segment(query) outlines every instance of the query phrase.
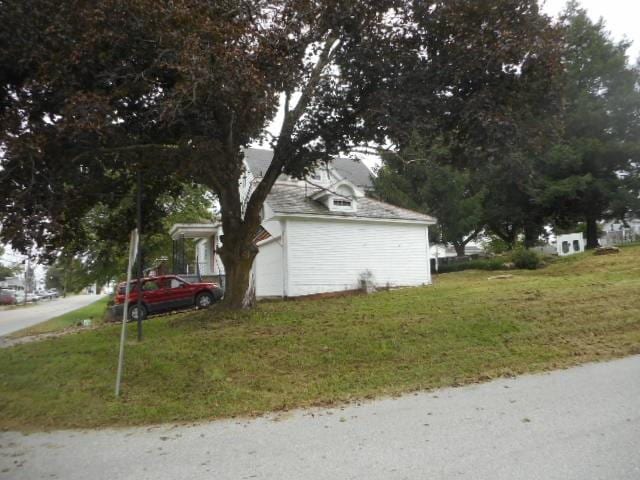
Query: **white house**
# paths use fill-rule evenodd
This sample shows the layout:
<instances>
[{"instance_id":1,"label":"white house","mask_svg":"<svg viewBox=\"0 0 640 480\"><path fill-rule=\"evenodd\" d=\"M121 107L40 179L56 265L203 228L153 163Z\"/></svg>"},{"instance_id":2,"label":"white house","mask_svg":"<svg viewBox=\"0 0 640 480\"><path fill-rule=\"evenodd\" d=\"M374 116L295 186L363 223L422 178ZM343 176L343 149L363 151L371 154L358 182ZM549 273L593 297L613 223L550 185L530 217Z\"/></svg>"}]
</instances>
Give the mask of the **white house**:
<instances>
[{"instance_id":1,"label":"white house","mask_svg":"<svg viewBox=\"0 0 640 480\"><path fill-rule=\"evenodd\" d=\"M433 217L369 198L365 193L372 187L371 172L362 162L344 158L336 158L327 166L318 167L306 180L297 180L281 175L266 200L263 211L262 230L255 236L259 252L253 267L257 297L289 297L356 289L364 285L382 287L413 286L431 283L428 227L436 223ZM197 239L196 257L200 276L223 275L223 266L216 253L222 233L220 225L175 225L170 233L177 243L189 237ZM246 172L240 186L243 195L248 195L266 171L271 161L272 152L268 150L248 149L245 153ZM174 251L174 265L176 258L177 247Z\"/></svg>"}]
</instances>

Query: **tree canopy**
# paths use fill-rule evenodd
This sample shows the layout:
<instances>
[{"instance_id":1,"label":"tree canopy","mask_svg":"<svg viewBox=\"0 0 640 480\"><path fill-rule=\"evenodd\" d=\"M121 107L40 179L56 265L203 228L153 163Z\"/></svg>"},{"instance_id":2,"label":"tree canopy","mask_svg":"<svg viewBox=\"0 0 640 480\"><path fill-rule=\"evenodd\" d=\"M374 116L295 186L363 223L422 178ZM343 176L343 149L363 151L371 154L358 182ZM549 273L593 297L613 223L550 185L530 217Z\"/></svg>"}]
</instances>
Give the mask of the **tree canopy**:
<instances>
[{"instance_id":1,"label":"tree canopy","mask_svg":"<svg viewBox=\"0 0 640 480\"><path fill-rule=\"evenodd\" d=\"M413 112L404 134L418 136L420 147L416 153L415 141L402 143L398 155L385 155L376 186L382 196L435 214L440 218L443 238L462 253L461 240L475 235L479 225L512 246L521 237L526 247L534 245L550 224L558 229L575 228L580 221L586 225L587 247L597 247L597 221L608 218L622 218L639 209L638 168L640 105L638 68L630 67L626 55L629 43L612 41L602 21L593 23L575 1L570 3L557 25L538 12L536 2L496 1L457 5L454 1L442 9L429 10L426 21L436 27L424 30L433 35L436 46L451 39L441 55L427 57L415 71L416 79L428 75L431 80L409 85L405 90L418 99L419 108ZM466 188L450 195L463 178ZM428 51L430 37L421 42ZM461 229L453 234L452 222ZM443 167L447 172L443 181Z\"/></svg>"},{"instance_id":2,"label":"tree canopy","mask_svg":"<svg viewBox=\"0 0 640 480\"><path fill-rule=\"evenodd\" d=\"M135 170L143 168L150 195L171 189L175 180L200 183L212 189L219 198L226 242L220 251L227 275L225 301L234 306L244 305L250 268L257 251L253 243L265 197L281 172L300 176L315 164L362 140L383 140L380 100L404 56L408 22L404 10L410 3L391 0L360 2L332 0L318 1L158 2L147 0L107 0L103 2L35 0L15 1L4 2L0 20L5 27L0 37L2 68L0 89L2 142L5 153L0 186L11 200L1 205L2 236L20 250L33 242L52 251L71 242L82 230L82 218L98 203L112 209L131 188ZM267 140L275 153L270 167L243 209L237 185L243 170L242 148L257 140ZM265 128L277 113L281 97L284 101L282 128L276 137L267 137Z\"/></svg>"},{"instance_id":3,"label":"tree canopy","mask_svg":"<svg viewBox=\"0 0 640 480\"><path fill-rule=\"evenodd\" d=\"M533 206L535 160L557 136L561 107L561 78L562 72L560 31L540 12L536 1L516 0L494 0L486 2L437 2L434 6L419 10L418 23L419 43L424 53L419 63L404 70L401 78L404 95L414 99L414 106L400 105L409 112L400 118L402 125L394 139L399 147L398 155L386 155L376 183L378 192L386 199L393 201L392 191L401 189L409 201L404 203L434 214L439 218L444 241L454 245L458 253L486 225L507 242L513 243L519 230L532 231L532 218L540 219ZM395 181L397 189L389 189L389 181Z\"/></svg>"},{"instance_id":4,"label":"tree canopy","mask_svg":"<svg viewBox=\"0 0 640 480\"><path fill-rule=\"evenodd\" d=\"M609 218L623 219L630 211L638 209L638 164L640 157L640 71L630 66L627 57L628 41L614 42L610 37L602 20L593 23L577 2L570 2L561 19L565 34L564 62L565 70L563 93L565 104L562 137L541 164L539 171L544 182L540 190L540 202L551 212L553 221L561 226L581 221L586 223L587 247L592 248L598 245L597 220Z\"/></svg>"}]
</instances>

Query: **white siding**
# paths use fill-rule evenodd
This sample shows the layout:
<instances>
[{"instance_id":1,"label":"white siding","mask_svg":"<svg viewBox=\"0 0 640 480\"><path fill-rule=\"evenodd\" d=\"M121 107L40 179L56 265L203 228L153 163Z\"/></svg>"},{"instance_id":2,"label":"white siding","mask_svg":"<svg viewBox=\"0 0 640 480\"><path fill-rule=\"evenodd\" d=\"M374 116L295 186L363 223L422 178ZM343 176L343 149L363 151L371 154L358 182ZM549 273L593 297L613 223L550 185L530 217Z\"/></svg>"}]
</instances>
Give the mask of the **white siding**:
<instances>
[{"instance_id":1,"label":"white siding","mask_svg":"<svg viewBox=\"0 0 640 480\"><path fill-rule=\"evenodd\" d=\"M259 252L254 262L256 285L256 297L264 297L283 296L282 256L282 248L280 243L280 239L276 239L259 246Z\"/></svg>"},{"instance_id":2,"label":"white siding","mask_svg":"<svg viewBox=\"0 0 640 480\"><path fill-rule=\"evenodd\" d=\"M372 279L377 286L412 286L431 283L429 262L427 229L425 225L344 220L315 220L287 219L286 231L288 276L285 295L292 296L346 290L358 288L361 274L368 270L374 275Z\"/></svg>"}]
</instances>

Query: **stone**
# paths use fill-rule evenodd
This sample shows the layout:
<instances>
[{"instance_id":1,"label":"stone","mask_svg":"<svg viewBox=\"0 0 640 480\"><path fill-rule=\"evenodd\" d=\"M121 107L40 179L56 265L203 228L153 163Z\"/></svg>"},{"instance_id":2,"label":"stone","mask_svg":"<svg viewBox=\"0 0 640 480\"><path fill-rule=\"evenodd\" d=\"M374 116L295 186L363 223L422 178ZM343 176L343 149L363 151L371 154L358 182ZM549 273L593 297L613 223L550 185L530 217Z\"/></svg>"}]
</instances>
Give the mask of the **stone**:
<instances>
[{"instance_id":1,"label":"stone","mask_svg":"<svg viewBox=\"0 0 640 480\"><path fill-rule=\"evenodd\" d=\"M602 255L615 254L620 253L620 249L617 247L612 246L608 246L606 247L599 247L595 249L594 254L597 255Z\"/></svg>"}]
</instances>

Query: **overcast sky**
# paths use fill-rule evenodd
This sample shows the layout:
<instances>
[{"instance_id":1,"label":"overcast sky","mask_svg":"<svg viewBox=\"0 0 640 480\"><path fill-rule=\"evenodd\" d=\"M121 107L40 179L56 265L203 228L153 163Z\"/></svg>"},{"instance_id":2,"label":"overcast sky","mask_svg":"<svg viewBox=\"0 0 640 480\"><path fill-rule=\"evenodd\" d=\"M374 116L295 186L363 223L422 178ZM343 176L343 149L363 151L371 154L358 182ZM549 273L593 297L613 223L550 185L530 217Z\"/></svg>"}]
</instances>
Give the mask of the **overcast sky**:
<instances>
[{"instance_id":1,"label":"overcast sky","mask_svg":"<svg viewBox=\"0 0 640 480\"><path fill-rule=\"evenodd\" d=\"M602 17L608 30L611 32L612 36L615 40L621 40L625 37L630 40L634 43L628 51L630 58L630 63L634 64L640 53L640 28L638 24L640 17L640 0L581 0L580 3L587 11L590 17L595 21ZM546 0L543 5L543 10L549 14L554 16L563 10L567 2L566 0Z\"/></svg>"}]
</instances>

